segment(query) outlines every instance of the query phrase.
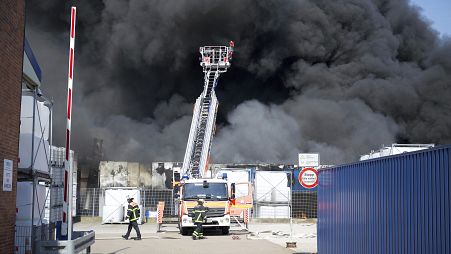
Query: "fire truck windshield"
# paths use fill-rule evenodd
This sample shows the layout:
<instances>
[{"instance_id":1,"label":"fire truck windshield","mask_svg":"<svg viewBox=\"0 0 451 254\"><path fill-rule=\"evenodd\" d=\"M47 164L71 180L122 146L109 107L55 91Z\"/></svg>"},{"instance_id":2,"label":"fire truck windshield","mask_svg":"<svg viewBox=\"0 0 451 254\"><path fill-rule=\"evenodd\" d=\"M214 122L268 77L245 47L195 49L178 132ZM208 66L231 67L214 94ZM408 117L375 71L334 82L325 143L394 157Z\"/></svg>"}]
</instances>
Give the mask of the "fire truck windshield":
<instances>
[{"instance_id":1,"label":"fire truck windshield","mask_svg":"<svg viewBox=\"0 0 451 254\"><path fill-rule=\"evenodd\" d=\"M200 198L210 200L227 200L228 198L227 183L209 183L206 185L202 183L185 183L183 189L183 198L186 200L196 200Z\"/></svg>"}]
</instances>

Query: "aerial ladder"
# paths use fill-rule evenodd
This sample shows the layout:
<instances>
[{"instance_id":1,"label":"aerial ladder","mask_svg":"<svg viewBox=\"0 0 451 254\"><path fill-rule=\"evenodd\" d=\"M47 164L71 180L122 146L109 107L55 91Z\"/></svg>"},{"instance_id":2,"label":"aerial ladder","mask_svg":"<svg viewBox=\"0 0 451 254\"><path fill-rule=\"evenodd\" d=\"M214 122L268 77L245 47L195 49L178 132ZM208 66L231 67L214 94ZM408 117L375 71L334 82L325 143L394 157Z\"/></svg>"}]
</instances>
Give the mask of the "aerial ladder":
<instances>
[{"instance_id":1,"label":"aerial ladder","mask_svg":"<svg viewBox=\"0 0 451 254\"><path fill-rule=\"evenodd\" d=\"M215 130L215 124L218 105L218 101L214 90L217 85L220 74L226 72L231 65L234 43L230 42L229 46L208 46L200 47L201 61L200 65L203 67L204 77L204 88L202 93L197 99L194 108L192 121L181 173L191 178L201 178L205 177L208 170L209 155L212 141Z\"/></svg>"},{"instance_id":2,"label":"aerial ladder","mask_svg":"<svg viewBox=\"0 0 451 254\"><path fill-rule=\"evenodd\" d=\"M215 91L220 74L225 73L231 65L234 43L231 41L228 46L208 46L200 47L200 65L202 66L204 75L204 87L201 94L197 99L193 111L193 115L183 163L181 168L173 169L173 187L175 213L181 234L185 235L195 227L189 215L193 208L197 204L196 200L201 198L206 199L205 205L209 207L208 218L204 226L216 227L221 229L224 234L228 234L230 226L230 213L231 207L234 202L235 185L233 184L229 189L227 179L216 179L208 178L208 165L212 141L215 131L215 125L217 113L218 103ZM157 215L158 231L160 231L163 224L169 223L168 219L163 223L164 202L160 202L157 208Z\"/></svg>"}]
</instances>

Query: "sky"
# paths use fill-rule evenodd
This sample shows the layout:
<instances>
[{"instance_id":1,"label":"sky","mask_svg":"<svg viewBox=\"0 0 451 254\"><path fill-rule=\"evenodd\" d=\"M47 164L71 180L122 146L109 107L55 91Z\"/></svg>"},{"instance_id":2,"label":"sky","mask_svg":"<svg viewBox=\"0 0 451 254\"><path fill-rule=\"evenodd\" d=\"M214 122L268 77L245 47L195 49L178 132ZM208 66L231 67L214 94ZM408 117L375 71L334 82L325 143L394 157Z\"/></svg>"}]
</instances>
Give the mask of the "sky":
<instances>
[{"instance_id":1,"label":"sky","mask_svg":"<svg viewBox=\"0 0 451 254\"><path fill-rule=\"evenodd\" d=\"M323 164L338 164L357 160L360 155L392 143L418 143L451 144L451 39L439 37L409 0L284 0L260 0L195 1L189 0L146 1L138 0L94 0L90 1L28 0L26 7L26 34L43 71L42 91L55 100L54 123L54 145L64 146L66 121L65 112L68 60L68 34L71 4L77 6L77 18L72 123L72 148L82 156L90 154L94 138L103 139L105 159L119 161L183 161L192 115L193 104L203 89L203 74L199 62L198 47L205 45L227 45L230 40L235 41L235 51L231 69L220 77L216 92L219 101L216 134L212 144L211 161L218 163L297 163L297 153L319 152Z\"/></svg>"},{"instance_id":2,"label":"sky","mask_svg":"<svg viewBox=\"0 0 451 254\"><path fill-rule=\"evenodd\" d=\"M411 0L413 4L414 4L422 8L423 11L423 15L427 17L432 23L432 27L443 35L451 36L451 0Z\"/></svg>"}]
</instances>

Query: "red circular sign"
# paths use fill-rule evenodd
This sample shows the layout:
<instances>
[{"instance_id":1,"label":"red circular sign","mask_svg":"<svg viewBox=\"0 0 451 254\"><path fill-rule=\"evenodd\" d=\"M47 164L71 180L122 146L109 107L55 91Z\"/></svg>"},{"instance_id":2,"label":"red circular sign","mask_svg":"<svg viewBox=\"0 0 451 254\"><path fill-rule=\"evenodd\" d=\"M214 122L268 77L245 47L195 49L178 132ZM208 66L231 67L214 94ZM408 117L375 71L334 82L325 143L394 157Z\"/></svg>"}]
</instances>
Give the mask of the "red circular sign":
<instances>
[{"instance_id":1,"label":"red circular sign","mask_svg":"<svg viewBox=\"0 0 451 254\"><path fill-rule=\"evenodd\" d=\"M304 168L299 174L298 179L299 183L305 188L313 188L317 186L318 184L318 172L316 169L312 168Z\"/></svg>"}]
</instances>

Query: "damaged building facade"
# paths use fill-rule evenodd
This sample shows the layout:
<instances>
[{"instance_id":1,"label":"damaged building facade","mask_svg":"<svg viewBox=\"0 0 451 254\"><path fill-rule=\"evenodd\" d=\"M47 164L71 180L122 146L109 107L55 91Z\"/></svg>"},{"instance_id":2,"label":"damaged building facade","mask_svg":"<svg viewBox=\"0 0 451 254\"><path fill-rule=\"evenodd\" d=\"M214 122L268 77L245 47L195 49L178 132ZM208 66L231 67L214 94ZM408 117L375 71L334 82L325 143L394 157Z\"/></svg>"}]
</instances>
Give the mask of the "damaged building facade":
<instances>
[{"instance_id":1,"label":"damaged building facade","mask_svg":"<svg viewBox=\"0 0 451 254\"><path fill-rule=\"evenodd\" d=\"M129 193L134 190L142 206L146 217L152 217L156 212L158 202L165 202L164 215L173 215L177 212L174 204L173 173L181 170L182 162L159 162L145 163L121 161L100 161L98 169L98 188L79 188L77 202L77 214L81 216L90 216L111 217L110 214L105 215L104 208L113 211L119 210L111 207L110 203L112 192L119 199L123 193ZM253 204L250 215L255 218L287 218L291 216L295 218L316 218L317 212L317 189L304 189L298 181L299 169L296 165L266 164L210 164L209 167L212 177L222 177L223 173L227 173L231 181L238 182L249 182L249 188L237 189L238 192L247 192L242 194L251 196ZM125 205L125 195L121 200L114 200L114 203ZM117 219L110 222L117 222L121 219ZM116 214L113 219L121 216ZM86 185L80 182L81 187Z\"/></svg>"}]
</instances>

